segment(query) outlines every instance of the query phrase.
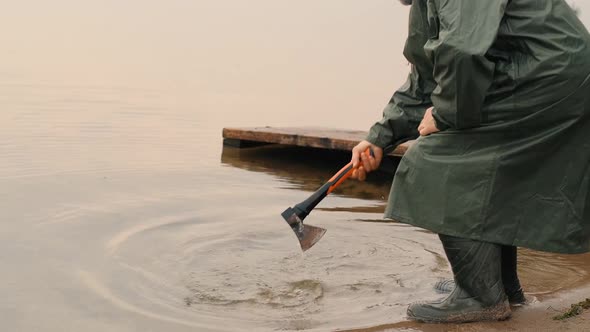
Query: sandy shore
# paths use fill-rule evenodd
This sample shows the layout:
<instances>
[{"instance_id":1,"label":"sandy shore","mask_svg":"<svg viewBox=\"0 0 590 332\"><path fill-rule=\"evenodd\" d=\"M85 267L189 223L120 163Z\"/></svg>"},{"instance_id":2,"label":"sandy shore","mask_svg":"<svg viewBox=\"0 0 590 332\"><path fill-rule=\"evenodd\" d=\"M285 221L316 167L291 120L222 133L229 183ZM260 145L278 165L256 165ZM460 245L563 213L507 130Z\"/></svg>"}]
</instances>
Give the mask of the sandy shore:
<instances>
[{"instance_id":1,"label":"sandy shore","mask_svg":"<svg viewBox=\"0 0 590 332\"><path fill-rule=\"evenodd\" d=\"M590 285L572 290L564 291L549 295L537 296L535 302L527 306L514 308L511 319L500 322L472 323L462 324L421 324L413 322L405 322L353 330L347 332L377 332L400 331L445 332L477 332L484 331L488 332L521 331L527 332L558 331L590 331L590 309L577 316L563 320L554 320L554 316L564 313L574 304L583 301L590 296Z\"/></svg>"}]
</instances>

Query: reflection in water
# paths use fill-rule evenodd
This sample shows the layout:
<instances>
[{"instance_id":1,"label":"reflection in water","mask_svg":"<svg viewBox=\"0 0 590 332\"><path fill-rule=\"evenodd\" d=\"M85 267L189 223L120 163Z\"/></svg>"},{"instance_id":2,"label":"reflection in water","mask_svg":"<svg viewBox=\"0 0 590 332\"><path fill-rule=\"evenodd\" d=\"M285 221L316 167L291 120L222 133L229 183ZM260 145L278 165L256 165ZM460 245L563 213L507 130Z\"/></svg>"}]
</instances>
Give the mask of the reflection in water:
<instances>
[{"instance_id":1,"label":"reflection in water","mask_svg":"<svg viewBox=\"0 0 590 332\"><path fill-rule=\"evenodd\" d=\"M221 160L222 164L252 171L274 175L287 184L283 188L311 191L315 191L350 161L350 152L276 145L269 145L261 147L241 149L227 146L223 147ZM381 201L385 201L388 196L393 175L398 159L390 157L384 161L381 171L369 175L367 181L363 182L352 180L344 181L333 193L345 197Z\"/></svg>"}]
</instances>

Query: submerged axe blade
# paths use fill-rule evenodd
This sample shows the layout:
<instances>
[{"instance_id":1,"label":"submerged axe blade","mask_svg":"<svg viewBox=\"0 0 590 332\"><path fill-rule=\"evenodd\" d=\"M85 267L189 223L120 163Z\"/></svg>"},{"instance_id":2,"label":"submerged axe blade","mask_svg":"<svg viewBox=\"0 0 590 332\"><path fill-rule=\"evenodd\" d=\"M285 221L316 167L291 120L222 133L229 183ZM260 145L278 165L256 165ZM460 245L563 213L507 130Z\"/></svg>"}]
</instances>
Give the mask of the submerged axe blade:
<instances>
[{"instance_id":1,"label":"submerged axe blade","mask_svg":"<svg viewBox=\"0 0 590 332\"><path fill-rule=\"evenodd\" d=\"M296 235L299 241L302 251L305 251L309 249L319 241L325 233L326 229L314 226L308 225L304 225L301 219L293 208L287 208L282 214L282 216L285 220L289 224Z\"/></svg>"},{"instance_id":2,"label":"submerged axe blade","mask_svg":"<svg viewBox=\"0 0 590 332\"><path fill-rule=\"evenodd\" d=\"M326 229L314 226L308 225L304 225L303 230L303 238L299 238L302 251L305 251L309 249L314 245L322 238L326 231Z\"/></svg>"}]
</instances>

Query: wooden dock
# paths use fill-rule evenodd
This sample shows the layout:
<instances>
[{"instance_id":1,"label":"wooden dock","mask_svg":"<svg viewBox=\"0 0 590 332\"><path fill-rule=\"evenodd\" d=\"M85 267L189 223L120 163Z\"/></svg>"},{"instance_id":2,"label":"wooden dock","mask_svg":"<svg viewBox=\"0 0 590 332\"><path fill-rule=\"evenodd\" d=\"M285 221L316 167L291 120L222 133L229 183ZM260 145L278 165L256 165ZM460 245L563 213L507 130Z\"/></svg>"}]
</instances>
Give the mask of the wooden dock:
<instances>
[{"instance_id":1,"label":"wooden dock","mask_svg":"<svg viewBox=\"0 0 590 332\"><path fill-rule=\"evenodd\" d=\"M345 130L325 128L310 128L260 127L255 127L251 128L224 128L222 134L225 145L233 146L242 148L270 144L277 144L325 149L350 151L355 145L366 137L368 133L364 131ZM411 141L399 145L390 155L399 157L403 155L412 143Z\"/></svg>"}]
</instances>

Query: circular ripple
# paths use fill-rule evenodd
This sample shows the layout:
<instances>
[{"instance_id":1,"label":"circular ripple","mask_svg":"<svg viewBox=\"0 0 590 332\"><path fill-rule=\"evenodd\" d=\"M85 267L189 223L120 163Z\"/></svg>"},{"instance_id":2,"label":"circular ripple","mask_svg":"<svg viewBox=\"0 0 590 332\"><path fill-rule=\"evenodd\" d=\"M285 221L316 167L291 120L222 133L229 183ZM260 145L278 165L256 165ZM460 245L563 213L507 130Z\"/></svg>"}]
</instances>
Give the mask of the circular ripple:
<instances>
[{"instance_id":1,"label":"circular ripple","mask_svg":"<svg viewBox=\"0 0 590 332\"><path fill-rule=\"evenodd\" d=\"M207 223L193 213L154 220L120 232L107 242L111 265L102 277L94 276L92 287L116 305L143 315L179 324L218 331L261 330L323 330L384 324L403 319L406 307L410 302L439 298L431 286L441 278L450 276L450 271L436 235L401 224L367 223L346 221L347 213L319 212L314 215L314 224L328 228L328 234L308 252L301 253L295 236L284 222L268 223L275 217L253 214L238 221L226 221L220 216L207 216ZM560 256L539 254L523 250L521 254L521 278L526 288L538 294L554 291L574 284L587 277L587 272ZM535 272L556 264L560 266L551 276Z\"/></svg>"},{"instance_id":2,"label":"circular ripple","mask_svg":"<svg viewBox=\"0 0 590 332\"><path fill-rule=\"evenodd\" d=\"M300 251L296 238L286 224L261 222L269 217L244 220L250 227L232 232L233 222L203 223L196 217L172 218L155 221L119 233L108 242L108 248L118 274L124 276L111 285L113 294L133 308L141 308L142 312L156 312L175 321L195 321L219 329L234 330L258 328L277 329L319 329L355 326L364 321L366 325L381 322L391 322L394 317L402 317L406 305L417 297L428 299L437 296L424 286L445 275L446 265L440 258L440 248L436 237L402 225L352 222L344 220L327 220L333 213L319 213L314 216L314 222L328 222L329 233L313 248L304 254ZM223 329L217 322L224 319Z\"/></svg>"}]
</instances>

